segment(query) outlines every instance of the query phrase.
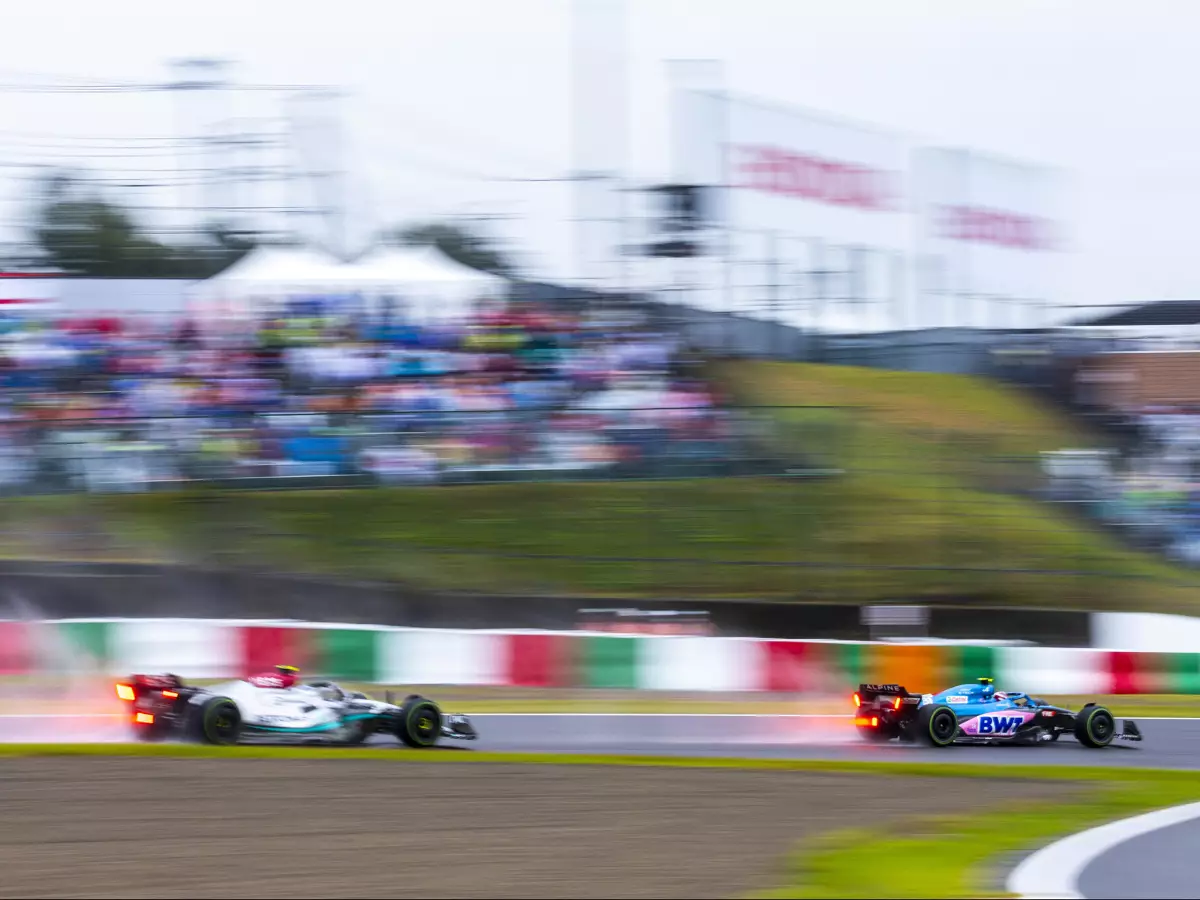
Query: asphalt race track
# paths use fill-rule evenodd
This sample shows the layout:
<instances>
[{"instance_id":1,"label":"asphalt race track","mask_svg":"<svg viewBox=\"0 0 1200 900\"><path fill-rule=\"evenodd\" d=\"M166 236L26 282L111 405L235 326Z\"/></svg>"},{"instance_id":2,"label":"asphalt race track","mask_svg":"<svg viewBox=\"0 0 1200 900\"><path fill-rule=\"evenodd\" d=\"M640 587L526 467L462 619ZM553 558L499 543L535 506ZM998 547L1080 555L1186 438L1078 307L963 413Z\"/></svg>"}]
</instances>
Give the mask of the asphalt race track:
<instances>
[{"instance_id":1,"label":"asphalt race track","mask_svg":"<svg viewBox=\"0 0 1200 900\"><path fill-rule=\"evenodd\" d=\"M743 756L806 759L839 759L905 761L945 761L1007 764L1120 765L1159 768L1200 769L1200 719L1163 719L1137 720L1145 739L1140 743L1117 741L1103 751L1084 747L1065 735L1057 742L1031 746L956 746L940 749L891 742L883 745L867 744L857 737L847 717L661 715L473 715L480 739L466 746L495 751L716 756Z\"/></svg>"},{"instance_id":2,"label":"asphalt race track","mask_svg":"<svg viewBox=\"0 0 1200 900\"><path fill-rule=\"evenodd\" d=\"M1186 769L1200 769L1200 719L1139 719L1145 740L1137 744L1117 740L1105 750L1087 749L1068 737L1036 746L959 746L937 749L893 742L882 745L864 743L854 732L849 717L740 715L520 714L471 716L481 737L475 742L446 741L444 746L485 751L745 757L805 759L847 759L867 761L953 761L962 763L1096 765ZM106 742L127 740L125 723L113 716L0 716L0 742ZM391 742L381 737L371 744Z\"/></svg>"},{"instance_id":3,"label":"asphalt race track","mask_svg":"<svg viewBox=\"0 0 1200 900\"><path fill-rule=\"evenodd\" d=\"M1126 900L1130 898L1158 898L1162 900L1197 897L1197 869L1195 863L1196 850L1200 845L1200 820L1193 819L1135 837L1116 846L1085 867L1078 881L1080 893L1089 900ZM1146 865L1147 860L1153 860L1153 865Z\"/></svg>"}]
</instances>

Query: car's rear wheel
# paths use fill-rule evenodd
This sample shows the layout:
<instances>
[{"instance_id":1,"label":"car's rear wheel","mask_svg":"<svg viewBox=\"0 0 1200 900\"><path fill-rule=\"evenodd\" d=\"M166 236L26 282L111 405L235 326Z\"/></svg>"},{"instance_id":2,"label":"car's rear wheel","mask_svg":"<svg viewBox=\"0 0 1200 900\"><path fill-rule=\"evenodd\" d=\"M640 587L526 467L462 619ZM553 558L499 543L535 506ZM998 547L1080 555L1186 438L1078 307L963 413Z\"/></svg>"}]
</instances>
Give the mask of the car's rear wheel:
<instances>
[{"instance_id":1,"label":"car's rear wheel","mask_svg":"<svg viewBox=\"0 0 1200 900\"><path fill-rule=\"evenodd\" d=\"M1074 731L1077 741L1085 746L1095 748L1102 748L1107 746L1114 740L1116 733L1115 719L1106 708L1097 706L1086 707L1076 715Z\"/></svg>"},{"instance_id":2,"label":"car's rear wheel","mask_svg":"<svg viewBox=\"0 0 1200 900\"><path fill-rule=\"evenodd\" d=\"M396 729L396 734L399 740L408 746L416 748L425 748L435 746L441 734L442 717L440 710L433 702L419 696L413 695L406 699L401 707Z\"/></svg>"},{"instance_id":3,"label":"car's rear wheel","mask_svg":"<svg viewBox=\"0 0 1200 900\"><path fill-rule=\"evenodd\" d=\"M242 721L239 708L231 699L220 697L215 697L205 701L196 712L193 721L193 736L201 742L218 745L232 745L237 743L241 733Z\"/></svg>"},{"instance_id":4,"label":"car's rear wheel","mask_svg":"<svg viewBox=\"0 0 1200 900\"><path fill-rule=\"evenodd\" d=\"M954 741L958 731L957 716L950 707L942 705L930 705L920 709L917 719L917 725L914 730L919 739L930 746L941 747L949 746Z\"/></svg>"}]
</instances>

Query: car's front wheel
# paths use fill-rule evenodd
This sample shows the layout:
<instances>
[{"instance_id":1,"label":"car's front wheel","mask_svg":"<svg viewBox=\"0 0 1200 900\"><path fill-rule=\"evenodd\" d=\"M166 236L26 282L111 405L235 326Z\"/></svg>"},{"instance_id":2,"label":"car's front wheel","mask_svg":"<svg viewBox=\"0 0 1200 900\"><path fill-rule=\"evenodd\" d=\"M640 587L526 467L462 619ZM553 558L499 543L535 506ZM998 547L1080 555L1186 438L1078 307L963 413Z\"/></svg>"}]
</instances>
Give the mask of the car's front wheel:
<instances>
[{"instance_id":1,"label":"car's front wheel","mask_svg":"<svg viewBox=\"0 0 1200 900\"><path fill-rule=\"evenodd\" d=\"M406 699L401 708L396 727L396 734L399 740L408 746L416 748L425 748L435 746L441 734L442 716L439 708L435 703L417 695L413 695Z\"/></svg>"},{"instance_id":2,"label":"car's front wheel","mask_svg":"<svg viewBox=\"0 0 1200 900\"><path fill-rule=\"evenodd\" d=\"M1115 719L1106 708L1095 706L1085 708L1076 715L1074 731L1075 736L1079 743L1085 746L1095 748L1102 748L1108 746L1113 740L1116 734Z\"/></svg>"}]
</instances>

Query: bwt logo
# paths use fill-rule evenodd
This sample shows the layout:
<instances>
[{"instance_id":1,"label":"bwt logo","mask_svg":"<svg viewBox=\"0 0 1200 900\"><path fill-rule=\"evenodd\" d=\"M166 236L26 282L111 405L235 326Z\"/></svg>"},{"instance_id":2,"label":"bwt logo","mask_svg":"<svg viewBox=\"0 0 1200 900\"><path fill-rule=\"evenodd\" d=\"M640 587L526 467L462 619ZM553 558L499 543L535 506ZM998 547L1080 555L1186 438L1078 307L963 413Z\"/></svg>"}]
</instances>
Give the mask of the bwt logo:
<instances>
[{"instance_id":1,"label":"bwt logo","mask_svg":"<svg viewBox=\"0 0 1200 900\"><path fill-rule=\"evenodd\" d=\"M1048 220L988 209L963 206L943 206L938 215L938 234L945 239L988 244L1013 249L1038 251L1053 249L1051 237L1050 224Z\"/></svg>"},{"instance_id":2,"label":"bwt logo","mask_svg":"<svg viewBox=\"0 0 1200 900\"><path fill-rule=\"evenodd\" d=\"M1003 735L1012 733L1025 721L1023 716L1000 716L984 715L978 719L978 734L994 734Z\"/></svg>"},{"instance_id":3,"label":"bwt logo","mask_svg":"<svg viewBox=\"0 0 1200 900\"><path fill-rule=\"evenodd\" d=\"M896 177L891 173L854 164L825 159L768 146L738 145L732 149L742 157L735 167L734 186L833 205L872 211L894 211L898 204L893 187Z\"/></svg>"}]
</instances>

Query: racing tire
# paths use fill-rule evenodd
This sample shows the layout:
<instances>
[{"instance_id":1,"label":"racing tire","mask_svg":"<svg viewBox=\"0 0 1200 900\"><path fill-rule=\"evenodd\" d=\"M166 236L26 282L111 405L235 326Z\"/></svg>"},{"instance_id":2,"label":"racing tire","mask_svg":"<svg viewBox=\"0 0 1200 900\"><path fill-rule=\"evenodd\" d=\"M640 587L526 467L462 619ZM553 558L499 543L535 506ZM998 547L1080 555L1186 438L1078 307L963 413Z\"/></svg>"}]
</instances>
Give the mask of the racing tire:
<instances>
[{"instance_id":1,"label":"racing tire","mask_svg":"<svg viewBox=\"0 0 1200 900\"><path fill-rule=\"evenodd\" d=\"M213 697L204 702L195 713L192 724L193 737L200 742L209 744L227 746L238 743L242 728L242 719L239 709L232 699L221 697Z\"/></svg>"},{"instance_id":2,"label":"racing tire","mask_svg":"<svg viewBox=\"0 0 1200 900\"><path fill-rule=\"evenodd\" d=\"M950 707L943 705L930 705L919 709L915 733L922 742L932 747L947 747L953 743L958 733L957 716Z\"/></svg>"},{"instance_id":3,"label":"racing tire","mask_svg":"<svg viewBox=\"0 0 1200 900\"><path fill-rule=\"evenodd\" d=\"M1116 726L1115 719L1109 710L1103 707L1095 706L1084 708L1076 717L1074 729L1074 733L1077 740L1082 745L1093 748L1102 748L1108 746L1114 739L1116 735Z\"/></svg>"},{"instance_id":4,"label":"racing tire","mask_svg":"<svg viewBox=\"0 0 1200 900\"><path fill-rule=\"evenodd\" d=\"M396 729L396 736L405 745L415 748L425 748L434 747L441 735L442 717L440 709L435 703L417 695L413 695L406 699L401 707Z\"/></svg>"},{"instance_id":5,"label":"racing tire","mask_svg":"<svg viewBox=\"0 0 1200 900\"><path fill-rule=\"evenodd\" d=\"M881 725L877 727L866 726L862 725L856 725L856 729L860 737L865 740L872 743L883 743L900 737L900 728L893 726Z\"/></svg>"}]
</instances>

